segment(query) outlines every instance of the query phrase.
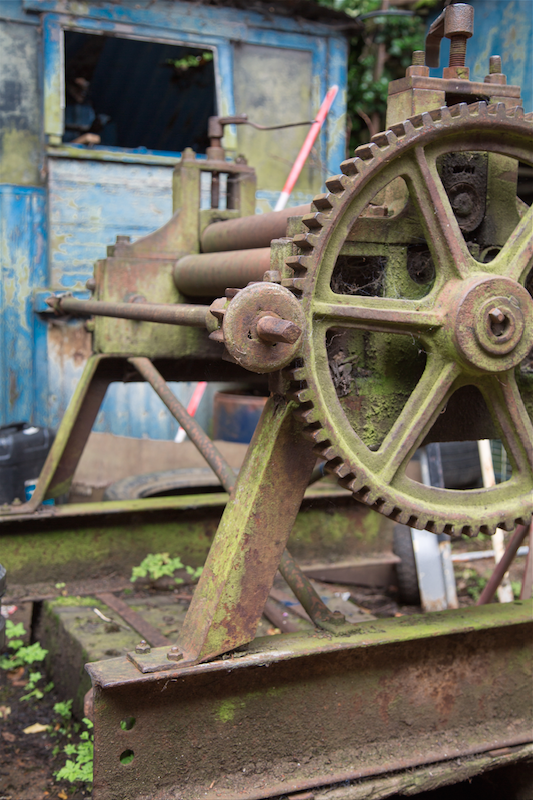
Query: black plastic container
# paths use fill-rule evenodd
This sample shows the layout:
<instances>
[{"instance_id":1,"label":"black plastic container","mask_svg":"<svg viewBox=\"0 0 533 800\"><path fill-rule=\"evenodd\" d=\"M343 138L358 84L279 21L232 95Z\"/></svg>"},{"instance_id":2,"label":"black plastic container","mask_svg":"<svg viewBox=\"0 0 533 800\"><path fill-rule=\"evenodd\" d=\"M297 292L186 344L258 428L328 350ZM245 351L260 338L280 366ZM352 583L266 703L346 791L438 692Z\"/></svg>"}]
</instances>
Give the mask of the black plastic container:
<instances>
[{"instance_id":1,"label":"black plastic container","mask_svg":"<svg viewBox=\"0 0 533 800\"><path fill-rule=\"evenodd\" d=\"M25 501L25 482L38 477L51 446L54 437L49 429L29 425L23 422L0 427L0 504L13 502L15 498Z\"/></svg>"}]
</instances>

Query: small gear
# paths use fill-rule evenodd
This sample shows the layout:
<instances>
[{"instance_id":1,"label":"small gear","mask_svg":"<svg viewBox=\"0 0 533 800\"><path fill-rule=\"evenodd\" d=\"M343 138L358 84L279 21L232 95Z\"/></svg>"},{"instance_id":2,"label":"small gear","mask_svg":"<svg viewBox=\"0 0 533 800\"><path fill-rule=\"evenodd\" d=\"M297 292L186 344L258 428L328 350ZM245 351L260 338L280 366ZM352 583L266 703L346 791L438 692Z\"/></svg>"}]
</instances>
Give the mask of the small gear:
<instances>
[{"instance_id":1,"label":"small gear","mask_svg":"<svg viewBox=\"0 0 533 800\"><path fill-rule=\"evenodd\" d=\"M299 353L303 329L305 322L300 303L288 289L271 282L265 281L250 284L241 290L237 291L230 290L229 300L222 298L215 300L209 310L220 326L209 335L212 340L223 342L232 359L246 369L261 374L277 371L288 365Z\"/></svg>"},{"instance_id":2,"label":"small gear","mask_svg":"<svg viewBox=\"0 0 533 800\"><path fill-rule=\"evenodd\" d=\"M329 469L358 499L400 523L438 533L493 533L497 526L509 530L529 521L533 508L533 372L527 358L533 348L533 305L528 280L533 264L533 210L516 200L513 224L489 265L475 259L481 238L466 241L439 172L439 160L453 152L476 153L533 164L532 118L520 108L509 110L502 104L477 103L444 108L414 117L379 134L341 165L342 174L325 181L329 192L315 198L312 211L302 219L308 231L293 238L302 253L286 260L292 276L281 283L300 297L308 334L302 339L302 358L288 371L293 397L301 405L296 413ZM439 418L459 390L483 401L491 434L482 437L469 431L462 438L500 438L512 465L512 478L491 488L457 491L425 486L405 474L412 456L438 426ZM405 371L407 391L396 393L397 406L382 437L372 439L371 413L379 421L385 413L386 370ZM384 251L409 259L411 250L425 269L403 270L411 276L407 293L392 265L387 278L383 278ZM375 374L373 385L365 372L363 347L375 349L377 337L382 335L384 376ZM397 220L414 235L409 243L393 237ZM388 239L370 235L378 222L383 223ZM372 387L364 397L365 380ZM404 198L395 209L394 198Z\"/></svg>"}]
</instances>

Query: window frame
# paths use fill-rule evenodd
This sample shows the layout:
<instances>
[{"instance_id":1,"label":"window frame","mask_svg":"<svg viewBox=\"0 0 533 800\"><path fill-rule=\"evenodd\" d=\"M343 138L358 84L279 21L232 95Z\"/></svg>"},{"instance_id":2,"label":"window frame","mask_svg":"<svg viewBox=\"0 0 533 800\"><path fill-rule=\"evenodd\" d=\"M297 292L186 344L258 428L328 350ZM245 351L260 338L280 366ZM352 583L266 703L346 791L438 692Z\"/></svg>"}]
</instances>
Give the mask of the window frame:
<instances>
[{"instance_id":1,"label":"window frame","mask_svg":"<svg viewBox=\"0 0 533 800\"><path fill-rule=\"evenodd\" d=\"M109 8L89 9L87 16L47 11L42 15L43 31L43 125L48 155L138 163L176 164L182 153L166 151L139 151L116 147L75 145L63 143L65 98L64 71L64 30L99 35L109 34L136 40L192 47L214 51L215 90L217 114L224 116L235 115L233 76L233 42L240 42L293 50L310 51L312 58L311 102L317 110L329 86L336 83L341 90L317 141L321 160L329 174L335 173L345 156L344 144L338 130L344 131L346 107L346 69L347 41L338 34L333 34L317 23L315 34L306 24L301 32L294 32L294 22L283 20L282 28L266 27L263 19L261 25L251 25L232 9L231 14L213 15L209 22L186 15L177 7L171 17L161 18L156 6L151 15L145 10L136 12L114 7ZM237 150L237 127L229 124L225 130L223 145L229 152ZM25 6L55 7L53 0L24 0ZM121 13L125 21L114 19Z\"/></svg>"}]
</instances>

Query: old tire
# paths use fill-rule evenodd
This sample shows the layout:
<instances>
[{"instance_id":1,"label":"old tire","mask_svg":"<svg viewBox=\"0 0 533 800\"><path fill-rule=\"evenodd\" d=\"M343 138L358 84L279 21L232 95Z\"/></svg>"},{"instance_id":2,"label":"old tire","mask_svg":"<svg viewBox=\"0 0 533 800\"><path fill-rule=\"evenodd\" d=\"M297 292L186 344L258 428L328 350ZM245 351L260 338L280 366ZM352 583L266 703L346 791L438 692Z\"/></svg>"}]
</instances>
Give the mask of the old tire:
<instances>
[{"instance_id":1,"label":"old tire","mask_svg":"<svg viewBox=\"0 0 533 800\"><path fill-rule=\"evenodd\" d=\"M411 534L411 529L404 525L398 524L394 526L393 535L393 552L402 559L396 566L399 600L406 605L420 605L421 602L418 581L415 558Z\"/></svg>"},{"instance_id":2,"label":"old tire","mask_svg":"<svg viewBox=\"0 0 533 800\"><path fill-rule=\"evenodd\" d=\"M186 494L200 494L224 491L218 479L213 471L207 468L176 469L131 476L116 482L107 487L103 496L103 500L133 500L143 498L163 496L174 496Z\"/></svg>"}]
</instances>

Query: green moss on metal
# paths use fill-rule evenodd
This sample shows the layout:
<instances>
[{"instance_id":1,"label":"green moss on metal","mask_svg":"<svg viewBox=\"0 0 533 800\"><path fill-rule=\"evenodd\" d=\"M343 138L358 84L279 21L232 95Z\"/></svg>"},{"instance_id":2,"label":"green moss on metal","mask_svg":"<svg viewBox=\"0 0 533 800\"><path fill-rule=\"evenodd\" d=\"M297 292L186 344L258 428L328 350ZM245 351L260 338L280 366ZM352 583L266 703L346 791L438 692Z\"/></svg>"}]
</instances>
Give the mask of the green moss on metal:
<instances>
[{"instance_id":1,"label":"green moss on metal","mask_svg":"<svg viewBox=\"0 0 533 800\"><path fill-rule=\"evenodd\" d=\"M106 608L105 604L100 601L96 598L89 596L61 596L48 601L51 608L64 607L87 607L103 609Z\"/></svg>"},{"instance_id":2,"label":"green moss on metal","mask_svg":"<svg viewBox=\"0 0 533 800\"><path fill-rule=\"evenodd\" d=\"M201 522L169 520L157 523L120 524L59 530L32 534L6 535L1 539L2 563L6 569L11 583L31 583L45 580L56 581L78 579L111 564L116 569L122 569L126 572L141 562L148 552L163 552L170 551L178 553L192 566L199 566L204 563L217 525L218 515L214 513Z\"/></svg>"}]
</instances>

